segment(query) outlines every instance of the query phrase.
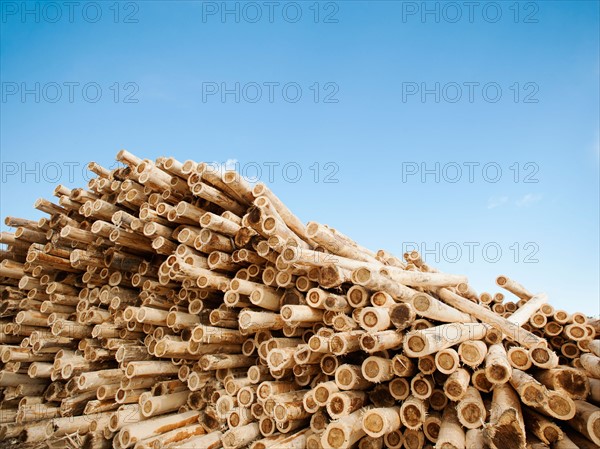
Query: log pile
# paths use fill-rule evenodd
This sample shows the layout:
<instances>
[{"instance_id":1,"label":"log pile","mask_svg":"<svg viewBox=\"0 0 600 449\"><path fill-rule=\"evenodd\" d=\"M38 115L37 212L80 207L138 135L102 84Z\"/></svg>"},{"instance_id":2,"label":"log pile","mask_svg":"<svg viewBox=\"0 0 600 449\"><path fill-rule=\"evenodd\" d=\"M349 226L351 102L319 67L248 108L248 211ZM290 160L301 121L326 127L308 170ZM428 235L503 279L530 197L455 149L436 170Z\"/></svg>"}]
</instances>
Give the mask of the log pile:
<instances>
[{"instance_id":1,"label":"log pile","mask_svg":"<svg viewBox=\"0 0 600 449\"><path fill-rule=\"evenodd\" d=\"M24 447L172 449L386 448L494 449L591 448L600 446L600 321L553 308L544 293L534 294L504 275L496 279L504 293L476 293L464 276L437 272L414 251L399 258L383 250L372 252L331 227L312 222L304 225L265 184L250 185L234 171L219 171L206 164L165 158L150 162L122 150L116 157L124 165L112 171L90 162L93 177L86 188L55 188L56 203L41 199L34 206L48 215L38 221L9 217L4 222L16 230L1 235L0 242L8 246L0 254L0 440Z\"/></svg>"}]
</instances>

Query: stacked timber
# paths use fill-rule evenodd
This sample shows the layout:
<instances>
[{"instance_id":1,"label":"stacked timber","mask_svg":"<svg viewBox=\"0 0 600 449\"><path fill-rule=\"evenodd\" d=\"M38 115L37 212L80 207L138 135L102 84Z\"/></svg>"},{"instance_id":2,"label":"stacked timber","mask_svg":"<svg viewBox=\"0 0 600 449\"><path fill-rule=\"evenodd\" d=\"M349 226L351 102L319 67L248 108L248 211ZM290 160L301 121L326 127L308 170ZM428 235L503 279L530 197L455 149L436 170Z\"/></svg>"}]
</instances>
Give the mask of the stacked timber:
<instances>
[{"instance_id":1,"label":"stacked timber","mask_svg":"<svg viewBox=\"0 0 600 449\"><path fill-rule=\"evenodd\" d=\"M220 171L207 164L162 157L152 162L121 150L116 159L124 165L112 171L90 162L94 177L85 188L56 187L57 202L39 199L34 207L47 215L38 221L9 217L4 222L15 230L0 236L7 249L0 251L0 440L24 447L103 449L169 449L389 448L492 449L594 448L600 445L600 322L582 314L553 309L544 293L533 293L505 275L495 280L504 293L477 293L465 276L443 273L426 264L416 251L397 257L384 250L371 251L333 228L313 222L304 225L265 184L251 185L234 171Z\"/></svg>"}]
</instances>

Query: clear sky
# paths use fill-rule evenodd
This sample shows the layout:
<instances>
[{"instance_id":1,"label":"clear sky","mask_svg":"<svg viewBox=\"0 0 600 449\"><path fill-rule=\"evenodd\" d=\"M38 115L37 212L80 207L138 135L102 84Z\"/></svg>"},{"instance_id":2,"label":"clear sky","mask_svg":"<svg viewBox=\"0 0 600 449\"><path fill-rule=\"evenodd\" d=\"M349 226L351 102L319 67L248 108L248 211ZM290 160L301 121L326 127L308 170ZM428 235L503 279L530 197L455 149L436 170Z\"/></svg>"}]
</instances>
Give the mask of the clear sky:
<instances>
[{"instance_id":1,"label":"clear sky","mask_svg":"<svg viewBox=\"0 0 600 449\"><path fill-rule=\"evenodd\" d=\"M467 274L477 291L497 291L494 281L498 274L507 274L533 291L547 291L554 306L599 315L599 3L595 1L485 2L395 2L391 1L289 2L202 2L196 1L84 2L1 2L1 216L39 217L32 205L37 197L50 197L55 183L78 187L86 181L85 162L93 160L110 167L115 154L123 148L147 158L168 155L176 158L235 163L248 176L267 182L300 218L330 224L372 249L385 248L399 255L407 248L419 247L428 262L444 271Z\"/></svg>"}]
</instances>

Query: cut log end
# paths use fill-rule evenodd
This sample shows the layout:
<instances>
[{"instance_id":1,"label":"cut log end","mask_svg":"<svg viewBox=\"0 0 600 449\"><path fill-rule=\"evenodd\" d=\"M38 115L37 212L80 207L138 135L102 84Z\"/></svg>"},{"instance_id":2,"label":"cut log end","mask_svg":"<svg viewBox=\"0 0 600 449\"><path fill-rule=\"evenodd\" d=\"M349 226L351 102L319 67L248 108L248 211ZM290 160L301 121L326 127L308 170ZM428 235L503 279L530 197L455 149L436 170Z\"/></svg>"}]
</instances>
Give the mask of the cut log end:
<instances>
[{"instance_id":1,"label":"cut log end","mask_svg":"<svg viewBox=\"0 0 600 449\"><path fill-rule=\"evenodd\" d=\"M504 412L498 422L498 423L493 426L488 426L484 431L488 439L490 447L494 449L504 449L508 448L523 449L525 448L525 438L523 430L518 423L515 409L509 409Z\"/></svg>"},{"instance_id":2,"label":"cut log end","mask_svg":"<svg viewBox=\"0 0 600 449\"><path fill-rule=\"evenodd\" d=\"M426 342L425 341L421 336L415 335L414 336L410 336L407 341L407 345L409 349L415 353L419 353L424 350L426 346Z\"/></svg>"},{"instance_id":3,"label":"cut log end","mask_svg":"<svg viewBox=\"0 0 600 449\"><path fill-rule=\"evenodd\" d=\"M341 448L345 447L346 436L345 431L339 428L335 427L329 430L326 434L326 440L329 446L335 449Z\"/></svg>"},{"instance_id":4,"label":"cut log end","mask_svg":"<svg viewBox=\"0 0 600 449\"><path fill-rule=\"evenodd\" d=\"M575 409L573 401L569 398L564 396L559 393L553 392L549 392L548 403L549 412L555 417L562 420L567 420L573 418L575 415Z\"/></svg>"},{"instance_id":5,"label":"cut log end","mask_svg":"<svg viewBox=\"0 0 600 449\"><path fill-rule=\"evenodd\" d=\"M375 413L371 413L365 417L365 419L363 422L363 427L370 432L378 434L383 430L384 426L384 420L380 415Z\"/></svg>"}]
</instances>

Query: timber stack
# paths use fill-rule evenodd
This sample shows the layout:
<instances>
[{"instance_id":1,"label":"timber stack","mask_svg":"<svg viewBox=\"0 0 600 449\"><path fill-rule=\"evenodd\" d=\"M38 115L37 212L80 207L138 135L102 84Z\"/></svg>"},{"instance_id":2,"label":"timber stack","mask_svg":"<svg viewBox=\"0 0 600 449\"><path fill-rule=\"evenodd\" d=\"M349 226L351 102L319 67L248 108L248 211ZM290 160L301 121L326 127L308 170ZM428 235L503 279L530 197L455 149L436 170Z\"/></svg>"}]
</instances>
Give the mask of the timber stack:
<instances>
[{"instance_id":1,"label":"timber stack","mask_svg":"<svg viewBox=\"0 0 600 449\"><path fill-rule=\"evenodd\" d=\"M93 162L88 167L96 175L85 188L56 187L57 202L39 199L34 207L47 215L38 221L9 217L4 222L15 230L1 234L0 271L0 440L22 448L145 449L388 448L491 449L598 448L600 444L600 322L582 314L553 309L544 293L533 293L507 276L497 277L498 293L476 293L465 276L443 273L426 264L416 251L397 257L384 250L371 251L333 228L314 222L303 224L265 184L251 185L234 171L220 171L208 164L164 158L151 161L121 150L116 159L124 165L111 171Z\"/></svg>"}]
</instances>

